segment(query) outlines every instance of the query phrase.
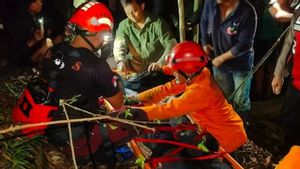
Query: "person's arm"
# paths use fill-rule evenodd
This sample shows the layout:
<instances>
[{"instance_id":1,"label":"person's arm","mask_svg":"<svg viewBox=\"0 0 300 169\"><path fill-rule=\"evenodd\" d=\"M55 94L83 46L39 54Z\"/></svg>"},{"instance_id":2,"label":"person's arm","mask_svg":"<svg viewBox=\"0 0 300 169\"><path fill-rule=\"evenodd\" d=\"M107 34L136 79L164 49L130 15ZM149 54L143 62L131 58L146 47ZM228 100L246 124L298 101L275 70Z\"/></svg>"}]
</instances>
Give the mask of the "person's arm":
<instances>
[{"instance_id":1,"label":"person's arm","mask_svg":"<svg viewBox=\"0 0 300 169\"><path fill-rule=\"evenodd\" d=\"M233 58L235 57L233 55L230 49L229 51L228 51L217 57L216 57L212 60L212 64L216 67L218 67L224 63L224 62Z\"/></svg>"},{"instance_id":2,"label":"person's arm","mask_svg":"<svg viewBox=\"0 0 300 169\"><path fill-rule=\"evenodd\" d=\"M277 62L274 72L274 76L281 76L281 77L285 76L285 72L287 63L287 58L291 50L293 45L293 41L294 39L292 26L290 26L285 39L279 56Z\"/></svg>"},{"instance_id":3,"label":"person's arm","mask_svg":"<svg viewBox=\"0 0 300 169\"><path fill-rule=\"evenodd\" d=\"M161 85L145 91L137 95L137 98L138 100L146 105L155 104L159 102L165 98L169 96L176 95L181 93L184 92L185 88L185 84L176 84L175 80L169 82L164 85Z\"/></svg>"},{"instance_id":4,"label":"person's arm","mask_svg":"<svg viewBox=\"0 0 300 169\"><path fill-rule=\"evenodd\" d=\"M281 8L277 1L274 1L268 9L268 10L272 17L274 17L277 21L282 22L287 22L291 21L293 14L285 11Z\"/></svg>"},{"instance_id":5,"label":"person's arm","mask_svg":"<svg viewBox=\"0 0 300 169\"><path fill-rule=\"evenodd\" d=\"M162 19L158 19L156 27L156 30L159 37L159 40L162 45L164 49L164 52L160 57L158 61L153 63L149 65L148 69L149 73L151 71L156 71L160 70L163 65L165 65L167 56L171 53L172 48L176 45L177 42L171 31L168 24L163 20Z\"/></svg>"},{"instance_id":6,"label":"person's arm","mask_svg":"<svg viewBox=\"0 0 300 169\"><path fill-rule=\"evenodd\" d=\"M120 88L118 80L118 76L113 73L108 65L105 60L103 60L101 65L96 68L98 68L95 72L96 83L98 87L99 91L106 100L111 104L114 109L120 109L124 104L124 96L123 92Z\"/></svg>"},{"instance_id":7,"label":"person's arm","mask_svg":"<svg viewBox=\"0 0 300 169\"><path fill-rule=\"evenodd\" d=\"M117 109L117 110L122 108L124 104L124 92L123 94L122 90L119 90L115 95L111 97L107 97L105 98L112 106L113 107L115 108L113 109Z\"/></svg>"},{"instance_id":8,"label":"person's arm","mask_svg":"<svg viewBox=\"0 0 300 169\"><path fill-rule=\"evenodd\" d=\"M210 11L208 11L212 9L209 8L209 4L212 3L207 1L209 0L206 0L204 3L204 7L200 22L201 40L202 46L210 45L210 40L209 33L210 35L209 28L209 20L208 16Z\"/></svg>"},{"instance_id":9,"label":"person's arm","mask_svg":"<svg viewBox=\"0 0 300 169\"><path fill-rule=\"evenodd\" d=\"M184 92L180 97L176 98L173 99L166 103L162 104L157 104L149 106L143 107L140 108L145 111L149 120L161 120L175 117L179 117L183 115L185 115L189 113L198 112L205 109L209 107L211 100L213 96L207 97L208 91L204 89L199 86L194 86L193 88L189 88L189 90Z\"/></svg>"},{"instance_id":10,"label":"person's arm","mask_svg":"<svg viewBox=\"0 0 300 169\"><path fill-rule=\"evenodd\" d=\"M287 73L286 69L287 63L287 58L293 46L294 34L292 25L290 25L289 30L287 34L284 42L279 56L277 62L274 72L274 76L272 81L271 84L273 92L273 93L277 95L281 93L282 88L284 81L284 77L285 77ZM292 21L291 23L293 23Z\"/></svg>"},{"instance_id":11,"label":"person's arm","mask_svg":"<svg viewBox=\"0 0 300 169\"><path fill-rule=\"evenodd\" d=\"M124 21L120 23L118 29L117 29L115 38L114 43L113 53L115 60L117 64L118 70L119 72L123 72L126 71L125 63L126 59L127 58L125 58L128 52L128 39L129 39L126 33L126 25L125 21Z\"/></svg>"},{"instance_id":12,"label":"person's arm","mask_svg":"<svg viewBox=\"0 0 300 169\"><path fill-rule=\"evenodd\" d=\"M177 42L171 31L170 27L169 26L164 20L160 19L159 20L158 31L159 39L164 48L164 52L158 61L161 65L164 65L166 61L166 58L170 53L172 49L177 43Z\"/></svg>"}]
</instances>

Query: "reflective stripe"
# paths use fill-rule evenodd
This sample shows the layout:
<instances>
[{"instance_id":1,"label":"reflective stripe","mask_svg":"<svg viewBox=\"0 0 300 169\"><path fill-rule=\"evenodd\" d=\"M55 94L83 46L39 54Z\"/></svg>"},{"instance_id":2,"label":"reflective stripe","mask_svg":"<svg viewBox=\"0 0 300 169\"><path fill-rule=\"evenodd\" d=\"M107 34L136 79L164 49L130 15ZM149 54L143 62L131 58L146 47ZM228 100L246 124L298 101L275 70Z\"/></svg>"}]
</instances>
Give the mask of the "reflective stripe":
<instances>
[{"instance_id":1,"label":"reflective stripe","mask_svg":"<svg viewBox=\"0 0 300 169\"><path fill-rule=\"evenodd\" d=\"M99 18L98 21L99 24L104 24L109 25L111 29L113 28L113 24L109 18Z\"/></svg>"}]
</instances>

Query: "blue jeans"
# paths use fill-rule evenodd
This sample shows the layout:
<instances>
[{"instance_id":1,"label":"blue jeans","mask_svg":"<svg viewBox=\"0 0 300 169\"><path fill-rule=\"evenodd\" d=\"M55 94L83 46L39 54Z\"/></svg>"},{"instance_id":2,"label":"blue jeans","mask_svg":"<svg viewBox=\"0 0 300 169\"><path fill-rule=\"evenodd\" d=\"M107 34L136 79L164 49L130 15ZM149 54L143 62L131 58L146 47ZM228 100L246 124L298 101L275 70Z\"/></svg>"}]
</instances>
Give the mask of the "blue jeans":
<instances>
[{"instance_id":1,"label":"blue jeans","mask_svg":"<svg viewBox=\"0 0 300 169\"><path fill-rule=\"evenodd\" d=\"M213 67L213 69L214 77L220 87L223 91L225 95L226 98L229 98L234 91L239 87L251 71L234 71L227 69L229 70L222 70L215 67ZM243 119L247 118L249 112L251 107L250 96L250 91L251 81L252 77L247 80L247 81L244 86L240 88L234 96L232 101L229 102L232 102L235 109Z\"/></svg>"}]
</instances>

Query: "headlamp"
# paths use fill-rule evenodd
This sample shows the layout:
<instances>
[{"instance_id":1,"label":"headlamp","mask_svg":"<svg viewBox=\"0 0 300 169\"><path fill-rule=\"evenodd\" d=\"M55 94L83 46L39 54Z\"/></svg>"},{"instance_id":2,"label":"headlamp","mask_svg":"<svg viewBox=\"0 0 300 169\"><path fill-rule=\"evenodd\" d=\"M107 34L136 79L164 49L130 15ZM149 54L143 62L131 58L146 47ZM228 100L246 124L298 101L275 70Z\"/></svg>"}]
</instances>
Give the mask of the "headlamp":
<instances>
[{"instance_id":1,"label":"headlamp","mask_svg":"<svg viewBox=\"0 0 300 169\"><path fill-rule=\"evenodd\" d=\"M41 30L44 30L44 17L39 18L38 20L40 27Z\"/></svg>"},{"instance_id":2,"label":"headlamp","mask_svg":"<svg viewBox=\"0 0 300 169\"><path fill-rule=\"evenodd\" d=\"M102 34L101 37L103 40L103 45L107 45L108 43L112 42L113 38L112 33L110 32L106 32Z\"/></svg>"}]
</instances>

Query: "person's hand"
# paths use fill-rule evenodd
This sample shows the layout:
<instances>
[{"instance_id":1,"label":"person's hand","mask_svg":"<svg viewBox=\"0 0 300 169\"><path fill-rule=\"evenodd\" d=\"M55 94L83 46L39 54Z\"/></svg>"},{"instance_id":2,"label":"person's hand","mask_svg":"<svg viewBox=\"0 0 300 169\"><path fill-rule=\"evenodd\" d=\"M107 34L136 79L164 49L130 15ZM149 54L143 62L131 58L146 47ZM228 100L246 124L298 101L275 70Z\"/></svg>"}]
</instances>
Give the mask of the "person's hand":
<instances>
[{"instance_id":1,"label":"person's hand","mask_svg":"<svg viewBox=\"0 0 300 169\"><path fill-rule=\"evenodd\" d=\"M52 40L48 38L46 39L45 39L43 44L38 50L34 52L30 58L34 63L38 63L42 60L49 48L53 46Z\"/></svg>"},{"instance_id":2,"label":"person's hand","mask_svg":"<svg viewBox=\"0 0 300 169\"><path fill-rule=\"evenodd\" d=\"M208 45L203 46L203 49L207 55L210 60L213 58L211 58L212 56L213 49L212 45L208 44Z\"/></svg>"},{"instance_id":3,"label":"person's hand","mask_svg":"<svg viewBox=\"0 0 300 169\"><path fill-rule=\"evenodd\" d=\"M35 30L34 35L33 37L36 42L37 42L43 39L44 37L44 30L38 29L39 30Z\"/></svg>"},{"instance_id":4,"label":"person's hand","mask_svg":"<svg viewBox=\"0 0 300 169\"><path fill-rule=\"evenodd\" d=\"M136 105L140 103L140 101L137 96L138 95L132 95L134 96L125 97L125 105Z\"/></svg>"},{"instance_id":5,"label":"person's hand","mask_svg":"<svg viewBox=\"0 0 300 169\"><path fill-rule=\"evenodd\" d=\"M216 67L217 67L221 66L224 62L224 59L221 57L217 57L212 60L212 64Z\"/></svg>"},{"instance_id":6,"label":"person's hand","mask_svg":"<svg viewBox=\"0 0 300 169\"><path fill-rule=\"evenodd\" d=\"M118 111L107 114L108 115L112 117L123 119L129 120L142 121L147 121L148 119L146 112L141 109L135 108L130 108L120 111Z\"/></svg>"},{"instance_id":7,"label":"person's hand","mask_svg":"<svg viewBox=\"0 0 300 169\"><path fill-rule=\"evenodd\" d=\"M117 71L120 75L121 74L127 71L125 63L122 61L121 61L117 63Z\"/></svg>"},{"instance_id":8,"label":"person's hand","mask_svg":"<svg viewBox=\"0 0 300 169\"><path fill-rule=\"evenodd\" d=\"M273 79L271 84L273 92L275 95L279 95L281 92L284 81L283 77L276 75L275 75Z\"/></svg>"},{"instance_id":9,"label":"person's hand","mask_svg":"<svg viewBox=\"0 0 300 169\"><path fill-rule=\"evenodd\" d=\"M161 70L162 69L162 65L159 63L155 62L155 63L150 64L148 68L148 72L157 71Z\"/></svg>"},{"instance_id":10,"label":"person's hand","mask_svg":"<svg viewBox=\"0 0 300 169\"><path fill-rule=\"evenodd\" d=\"M37 42L41 41L44 37L44 31L42 30L35 30L32 37L27 41L27 45L30 47L34 46Z\"/></svg>"},{"instance_id":11,"label":"person's hand","mask_svg":"<svg viewBox=\"0 0 300 169\"><path fill-rule=\"evenodd\" d=\"M137 73L129 71L125 71L127 72L120 72L119 74L121 75L122 79L126 81L130 79L131 78L133 78L137 76Z\"/></svg>"}]
</instances>

